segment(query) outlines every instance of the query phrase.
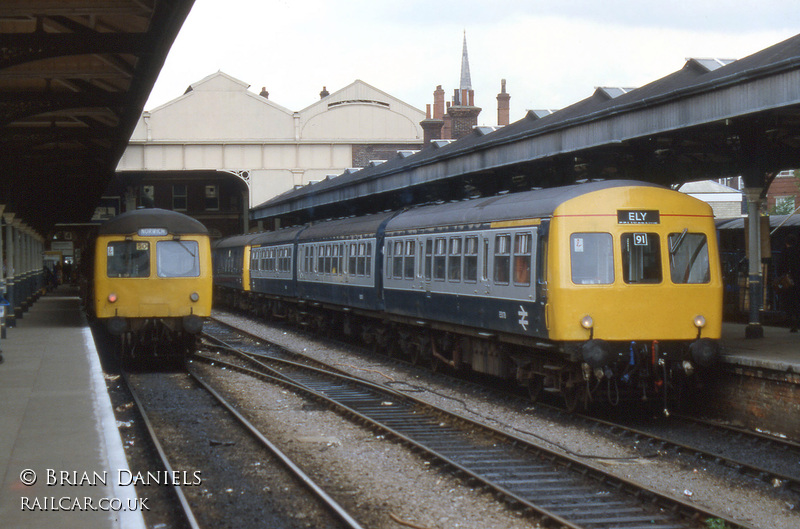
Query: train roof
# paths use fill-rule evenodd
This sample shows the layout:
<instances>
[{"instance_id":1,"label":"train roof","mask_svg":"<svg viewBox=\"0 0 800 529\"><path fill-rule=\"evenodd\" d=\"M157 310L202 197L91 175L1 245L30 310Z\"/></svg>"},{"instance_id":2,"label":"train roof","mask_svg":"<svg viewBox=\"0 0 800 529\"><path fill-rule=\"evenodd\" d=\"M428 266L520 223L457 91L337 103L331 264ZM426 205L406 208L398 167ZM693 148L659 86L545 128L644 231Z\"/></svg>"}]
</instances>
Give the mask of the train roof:
<instances>
[{"instance_id":1,"label":"train roof","mask_svg":"<svg viewBox=\"0 0 800 529\"><path fill-rule=\"evenodd\" d=\"M143 228L166 228L169 234L183 235L196 234L208 235L208 229L200 222L193 218L178 212L156 208L139 209L121 214L107 221L98 227L98 234L102 235L115 234L132 234Z\"/></svg>"},{"instance_id":2,"label":"train roof","mask_svg":"<svg viewBox=\"0 0 800 529\"><path fill-rule=\"evenodd\" d=\"M375 235L383 222L397 214L397 212L382 212L382 213L323 222L314 224L303 230L299 237L299 241L312 240L324 238L346 237Z\"/></svg>"},{"instance_id":3,"label":"train roof","mask_svg":"<svg viewBox=\"0 0 800 529\"><path fill-rule=\"evenodd\" d=\"M775 228L779 226L786 227L796 227L800 226L800 214L796 214L789 215L769 215L769 220L770 228ZM721 230L734 229L740 230L744 228L745 219L741 217L734 218L718 219L715 221L717 229Z\"/></svg>"},{"instance_id":4,"label":"train roof","mask_svg":"<svg viewBox=\"0 0 800 529\"><path fill-rule=\"evenodd\" d=\"M249 242L263 233L260 232L258 233L250 233L226 237L215 241L212 245L213 248L221 248L242 247L251 243Z\"/></svg>"},{"instance_id":5,"label":"train roof","mask_svg":"<svg viewBox=\"0 0 800 529\"><path fill-rule=\"evenodd\" d=\"M481 224L497 221L550 217L559 205L571 199L591 192L618 187L664 187L653 184L629 180L610 180L585 183L475 199L452 203L414 208L399 215L387 224L386 231L390 232L442 226Z\"/></svg>"},{"instance_id":6,"label":"train roof","mask_svg":"<svg viewBox=\"0 0 800 529\"><path fill-rule=\"evenodd\" d=\"M305 229L305 226L296 226L273 231L259 233L248 242L254 246L258 245L286 243L294 241L299 233Z\"/></svg>"}]
</instances>

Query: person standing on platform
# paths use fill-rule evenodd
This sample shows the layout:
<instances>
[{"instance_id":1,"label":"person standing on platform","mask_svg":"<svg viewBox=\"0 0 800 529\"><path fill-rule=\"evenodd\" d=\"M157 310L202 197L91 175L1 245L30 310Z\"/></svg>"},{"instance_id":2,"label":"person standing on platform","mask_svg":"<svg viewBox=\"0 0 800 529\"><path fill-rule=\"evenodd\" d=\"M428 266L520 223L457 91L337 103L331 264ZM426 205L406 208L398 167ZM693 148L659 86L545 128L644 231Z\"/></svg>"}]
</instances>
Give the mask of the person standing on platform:
<instances>
[{"instance_id":1,"label":"person standing on platform","mask_svg":"<svg viewBox=\"0 0 800 529\"><path fill-rule=\"evenodd\" d=\"M793 233L787 236L784 249L781 253L778 265L777 286L782 305L787 314L790 332L797 332L800 325L800 247L797 235Z\"/></svg>"}]
</instances>

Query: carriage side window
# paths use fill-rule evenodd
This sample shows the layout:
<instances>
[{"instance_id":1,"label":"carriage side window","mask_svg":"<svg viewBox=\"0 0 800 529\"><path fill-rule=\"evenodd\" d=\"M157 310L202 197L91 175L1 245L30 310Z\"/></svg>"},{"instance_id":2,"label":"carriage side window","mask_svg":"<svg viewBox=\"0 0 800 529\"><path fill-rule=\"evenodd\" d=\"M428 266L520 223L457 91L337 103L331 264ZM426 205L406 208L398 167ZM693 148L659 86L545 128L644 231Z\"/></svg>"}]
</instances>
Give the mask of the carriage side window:
<instances>
[{"instance_id":1,"label":"carriage side window","mask_svg":"<svg viewBox=\"0 0 800 529\"><path fill-rule=\"evenodd\" d=\"M653 233L625 233L621 236L623 276L624 281L629 284L650 283L661 283L662 275L659 234Z\"/></svg>"},{"instance_id":2,"label":"carriage side window","mask_svg":"<svg viewBox=\"0 0 800 529\"><path fill-rule=\"evenodd\" d=\"M413 240L406 240L405 243L404 268L404 279L414 279L415 259L415 245Z\"/></svg>"},{"instance_id":3,"label":"carriage side window","mask_svg":"<svg viewBox=\"0 0 800 529\"><path fill-rule=\"evenodd\" d=\"M705 234L699 233L689 233L685 231L681 233L673 233L669 235L670 271L672 282L678 284L697 284L710 282L710 266L707 240Z\"/></svg>"},{"instance_id":4,"label":"carriage side window","mask_svg":"<svg viewBox=\"0 0 800 529\"><path fill-rule=\"evenodd\" d=\"M570 254L572 282L576 284L610 284L614 282L614 269L612 236L607 233L573 233L570 238Z\"/></svg>"},{"instance_id":5,"label":"carriage side window","mask_svg":"<svg viewBox=\"0 0 800 529\"><path fill-rule=\"evenodd\" d=\"M324 264L324 268L323 272L329 275L332 271L333 263L333 246L327 243L324 247L324 257L325 255Z\"/></svg>"},{"instance_id":6,"label":"carriage side window","mask_svg":"<svg viewBox=\"0 0 800 529\"><path fill-rule=\"evenodd\" d=\"M483 262L482 273L481 277L482 281L488 281L489 277L489 239L484 237L483 242Z\"/></svg>"},{"instance_id":7,"label":"carriage side window","mask_svg":"<svg viewBox=\"0 0 800 529\"><path fill-rule=\"evenodd\" d=\"M433 275L435 280L444 280L446 272L446 238L437 238L435 241L434 252Z\"/></svg>"},{"instance_id":8,"label":"carriage side window","mask_svg":"<svg viewBox=\"0 0 800 529\"><path fill-rule=\"evenodd\" d=\"M172 209L178 211L183 211L187 210L187 184L174 184L172 187Z\"/></svg>"},{"instance_id":9,"label":"carriage side window","mask_svg":"<svg viewBox=\"0 0 800 529\"><path fill-rule=\"evenodd\" d=\"M279 251L279 271L284 272L290 272L292 268L291 265L291 256L289 248L281 248Z\"/></svg>"},{"instance_id":10,"label":"carriage side window","mask_svg":"<svg viewBox=\"0 0 800 529\"><path fill-rule=\"evenodd\" d=\"M356 275L357 271L357 267L356 265L357 259L357 255L358 243L350 243L348 250L348 274L352 275Z\"/></svg>"},{"instance_id":11,"label":"carriage side window","mask_svg":"<svg viewBox=\"0 0 800 529\"><path fill-rule=\"evenodd\" d=\"M314 247L309 245L304 247L304 271L307 273L313 273L314 253Z\"/></svg>"},{"instance_id":12,"label":"carriage side window","mask_svg":"<svg viewBox=\"0 0 800 529\"><path fill-rule=\"evenodd\" d=\"M496 235L495 239L494 260L494 282L500 284L508 284L510 277L510 265L511 239L511 235Z\"/></svg>"},{"instance_id":13,"label":"carriage side window","mask_svg":"<svg viewBox=\"0 0 800 529\"><path fill-rule=\"evenodd\" d=\"M517 233L514 238L514 284L520 286L528 286L531 282L531 233Z\"/></svg>"},{"instance_id":14,"label":"carriage side window","mask_svg":"<svg viewBox=\"0 0 800 529\"><path fill-rule=\"evenodd\" d=\"M403 241L395 241L393 245L392 262L392 277L396 279L403 279Z\"/></svg>"},{"instance_id":15,"label":"carriage side window","mask_svg":"<svg viewBox=\"0 0 800 529\"><path fill-rule=\"evenodd\" d=\"M425 242L425 248L424 271L424 276L425 280L430 281L432 278L433 247L433 239L427 239Z\"/></svg>"},{"instance_id":16,"label":"carriage side window","mask_svg":"<svg viewBox=\"0 0 800 529\"><path fill-rule=\"evenodd\" d=\"M366 256L365 275L370 278L372 269L372 243L368 242L366 245Z\"/></svg>"},{"instance_id":17,"label":"carriage side window","mask_svg":"<svg viewBox=\"0 0 800 529\"><path fill-rule=\"evenodd\" d=\"M199 246L197 241L168 240L156 242L156 253L157 273L158 277L199 277L200 273Z\"/></svg>"},{"instance_id":18,"label":"carriage side window","mask_svg":"<svg viewBox=\"0 0 800 529\"><path fill-rule=\"evenodd\" d=\"M462 247L462 241L461 237L452 237L449 242L450 242L448 256L448 279L452 281L461 281L461 275Z\"/></svg>"},{"instance_id":19,"label":"carriage side window","mask_svg":"<svg viewBox=\"0 0 800 529\"><path fill-rule=\"evenodd\" d=\"M107 250L107 276L116 278L127 277L148 277L150 274L150 247L149 242L137 241L116 241L108 243Z\"/></svg>"},{"instance_id":20,"label":"carriage side window","mask_svg":"<svg viewBox=\"0 0 800 529\"><path fill-rule=\"evenodd\" d=\"M478 266L478 236L469 236L465 237L464 258L464 280L467 282L477 282Z\"/></svg>"},{"instance_id":21,"label":"carriage side window","mask_svg":"<svg viewBox=\"0 0 800 529\"><path fill-rule=\"evenodd\" d=\"M357 275L363 276L366 275L366 243L360 242L358 245L357 273Z\"/></svg>"}]
</instances>

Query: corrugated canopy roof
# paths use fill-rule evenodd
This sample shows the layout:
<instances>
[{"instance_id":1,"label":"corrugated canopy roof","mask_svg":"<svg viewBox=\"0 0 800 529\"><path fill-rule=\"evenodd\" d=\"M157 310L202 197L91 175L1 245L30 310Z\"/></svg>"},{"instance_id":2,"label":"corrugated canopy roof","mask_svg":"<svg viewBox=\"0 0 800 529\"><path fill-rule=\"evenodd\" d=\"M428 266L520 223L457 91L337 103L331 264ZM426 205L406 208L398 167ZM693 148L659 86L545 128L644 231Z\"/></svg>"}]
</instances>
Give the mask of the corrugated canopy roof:
<instances>
[{"instance_id":1,"label":"corrugated canopy roof","mask_svg":"<svg viewBox=\"0 0 800 529\"><path fill-rule=\"evenodd\" d=\"M3 174L0 180L0 205L43 235L57 222L83 222L88 221L116 167L174 39L193 4L193 0L3 0L0 4L0 126L0 164Z\"/></svg>"},{"instance_id":2,"label":"corrugated canopy roof","mask_svg":"<svg viewBox=\"0 0 800 529\"><path fill-rule=\"evenodd\" d=\"M481 130L452 143L439 142L410 157L397 157L382 164L291 191L255 207L251 216L255 219L282 218L284 223L401 207L436 199L451 200L473 195L491 195L503 190L513 191L567 184L587 178L628 178L668 185L705 178L744 175L746 179L763 178L765 173L800 166L800 35L738 61L690 59L681 70L634 90L599 88L590 97L549 115L530 113L525 118L486 135Z\"/></svg>"}]
</instances>

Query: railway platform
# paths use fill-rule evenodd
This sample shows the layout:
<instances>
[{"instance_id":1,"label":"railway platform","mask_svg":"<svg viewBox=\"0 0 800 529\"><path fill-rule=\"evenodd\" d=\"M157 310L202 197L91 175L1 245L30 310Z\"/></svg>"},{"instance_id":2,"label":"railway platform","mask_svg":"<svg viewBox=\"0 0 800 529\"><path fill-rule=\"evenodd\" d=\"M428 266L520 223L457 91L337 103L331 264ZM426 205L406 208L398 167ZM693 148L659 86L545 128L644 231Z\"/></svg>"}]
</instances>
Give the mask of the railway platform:
<instances>
[{"instance_id":1,"label":"railway platform","mask_svg":"<svg viewBox=\"0 0 800 529\"><path fill-rule=\"evenodd\" d=\"M722 368L705 389L705 398L697 404L696 410L712 417L749 428L784 436L800 442L800 333L790 333L787 328L764 326L764 338L745 339L745 324L724 323L722 337L723 347Z\"/></svg>"},{"instance_id":2,"label":"railway platform","mask_svg":"<svg viewBox=\"0 0 800 529\"><path fill-rule=\"evenodd\" d=\"M800 333L790 333L788 329L784 327L764 326L764 338L750 339L745 339L746 324L724 323L722 335L723 347L723 361L730 365L737 365L745 367L766 369L779 372L791 372L800 377Z\"/></svg>"},{"instance_id":3,"label":"railway platform","mask_svg":"<svg viewBox=\"0 0 800 529\"><path fill-rule=\"evenodd\" d=\"M0 366L0 472L2 491L0 495L0 527L19 529L50 527L60 529L108 528L139 529L145 527L142 511L145 507L137 497L133 486L126 486L129 470L98 355L90 329L81 310L77 288L62 286L38 300L0 343L4 361Z\"/></svg>"}]
</instances>

